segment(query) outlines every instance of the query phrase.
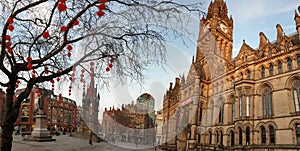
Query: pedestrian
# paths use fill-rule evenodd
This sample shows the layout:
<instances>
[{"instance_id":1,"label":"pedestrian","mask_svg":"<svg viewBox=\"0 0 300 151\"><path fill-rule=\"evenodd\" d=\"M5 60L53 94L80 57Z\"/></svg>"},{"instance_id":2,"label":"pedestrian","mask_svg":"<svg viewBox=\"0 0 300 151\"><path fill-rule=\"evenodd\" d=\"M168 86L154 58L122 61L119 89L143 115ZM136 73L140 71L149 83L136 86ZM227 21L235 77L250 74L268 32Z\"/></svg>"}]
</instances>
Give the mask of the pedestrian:
<instances>
[{"instance_id":1,"label":"pedestrian","mask_svg":"<svg viewBox=\"0 0 300 151\"><path fill-rule=\"evenodd\" d=\"M93 135L92 131L90 131L89 138L89 144L92 145L92 139Z\"/></svg>"}]
</instances>

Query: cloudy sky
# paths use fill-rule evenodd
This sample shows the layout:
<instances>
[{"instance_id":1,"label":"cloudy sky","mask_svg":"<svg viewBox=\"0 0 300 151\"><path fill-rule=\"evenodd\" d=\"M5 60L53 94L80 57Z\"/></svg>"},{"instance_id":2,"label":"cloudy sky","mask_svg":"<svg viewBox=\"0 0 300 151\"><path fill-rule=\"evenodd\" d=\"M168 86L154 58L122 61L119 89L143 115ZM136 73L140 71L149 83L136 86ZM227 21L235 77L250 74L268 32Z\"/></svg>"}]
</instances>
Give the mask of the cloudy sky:
<instances>
[{"instance_id":1,"label":"cloudy sky","mask_svg":"<svg viewBox=\"0 0 300 151\"><path fill-rule=\"evenodd\" d=\"M274 41L276 38L276 24L280 24L282 27L286 35L296 32L296 29L294 19L295 10L300 6L300 1L296 0L228 0L226 1L229 12L229 15L232 15L234 22L234 28L233 57L236 56L242 44L243 39L254 49L258 47L259 39L259 32L264 32L267 37L270 41ZM145 73L147 77L142 88L137 85L126 85L122 87L112 87L111 92L104 91L100 92L102 93L100 102L101 106L100 113L103 108L113 106L118 107L124 103L129 103L134 100L143 93L150 93L156 101L156 109L162 109L162 98L168 87L170 82L174 82L175 78L180 74L188 72L190 65L192 56L196 54L196 38L198 33L193 36L186 36L186 45L180 44L176 42L168 42L167 63L164 70L159 67L154 67L147 71ZM195 17L192 29L196 32L198 32L199 22L199 18ZM203 8L207 11L210 0L199 0L204 3ZM198 0L194 0L194 2L199 2Z\"/></svg>"}]
</instances>

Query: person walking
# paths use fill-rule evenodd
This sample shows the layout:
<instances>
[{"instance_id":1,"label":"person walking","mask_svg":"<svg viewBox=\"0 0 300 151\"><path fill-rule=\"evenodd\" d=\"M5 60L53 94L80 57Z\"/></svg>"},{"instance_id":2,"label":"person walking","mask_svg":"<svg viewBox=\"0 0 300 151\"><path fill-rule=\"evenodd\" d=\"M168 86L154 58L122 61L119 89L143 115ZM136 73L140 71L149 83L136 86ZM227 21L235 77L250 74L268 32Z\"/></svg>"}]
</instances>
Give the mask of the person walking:
<instances>
[{"instance_id":1,"label":"person walking","mask_svg":"<svg viewBox=\"0 0 300 151\"><path fill-rule=\"evenodd\" d=\"M92 145L92 139L93 135L92 131L90 131L89 138L89 144Z\"/></svg>"}]
</instances>

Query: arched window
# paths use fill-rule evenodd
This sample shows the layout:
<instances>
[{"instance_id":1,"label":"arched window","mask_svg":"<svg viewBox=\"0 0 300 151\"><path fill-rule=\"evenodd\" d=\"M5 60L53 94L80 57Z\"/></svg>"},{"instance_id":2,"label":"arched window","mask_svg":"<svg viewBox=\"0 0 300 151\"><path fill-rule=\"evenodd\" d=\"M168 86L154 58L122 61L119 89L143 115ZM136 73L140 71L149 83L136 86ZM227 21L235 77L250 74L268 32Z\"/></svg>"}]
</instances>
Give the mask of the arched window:
<instances>
[{"instance_id":1,"label":"arched window","mask_svg":"<svg viewBox=\"0 0 300 151\"><path fill-rule=\"evenodd\" d=\"M266 144L266 131L264 127L262 125L261 130L261 144Z\"/></svg>"},{"instance_id":2,"label":"arched window","mask_svg":"<svg viewBox=\"0 0 300 151\"><path fill-rule=\"evenodd\" d=\"M297 144L300 144L300 125L298 124L295 125L295 130L296 134Z\"/></svg>"},{"instance_id":3,"label":"arched window","mask_svg":"<svg viewBox=\"0 0 300 151\"><path fill-rule=\"evenodd\" d=\"M265 67L262 67L261 72L261 78L264 78L265 76Z\"/></svg>"},{"instance_id":4,"label":"arched window","mask_svg":"<svg viewBox=\"0 0 300 151\"><path fill-rule=\"evenodd\" d=\"M219 133L220 132L216 131L216 144L219 144Z\"/></svg>"},{"instance_id":5,"label":"arched window","mask_svg":"<svg viewBox=\"0 0 300 151\"><path fill-rule=\"evenodd\" d=\"M224 105L223 102L220 106L219 119L219 123L223 123L224 121Z\"/></svg>"},{"instance_id":6,"label":"arched window","mask_svg":"<svg viewBox=\"0 0 300 151\"><path fill-rule=\"evenodd\" d=\"M202 103L200 104L199 117L199 121L201 124L202 120L202 114L203 110Z\"/></svg>"},{"instance_id":7,"label":"arched window","mask_svg":"<svg viewBox=\"0 0 300 151\"><path fill-rule=\"evenodd\" d=\"M197 141L198 139L198 144L202 143L201 142L201 134L198 134L198 138Z\"/></svg>"},{"instance_id":8,"label":"arched window","mask_svg":"<svg viewBox=\"0 0 300 151\"><path fill-rule=\"evenodd\" d=\"M239 117L242 117L243 111L242 112L243 106L242 99L242 95L240 95L239 100Z\"/></svg>"},{"instance_id":9,"label":"arched window","mask_svg":"<svg viewBox=\"0 0 300 151\"><path fill-rule=\"evenodd\" d=\"M282 62L280 60L278 63L278 73L282 73Z\"/></svg>"},{"instance_id":10,"label":"arched window","mask_svg":"<svg viewBox=\"0 0 300 151\"><path fill-rule=\"evenodd\" d=\"M223 133L224 132L220 131L220 144L223 145Z\"/></svg>"},{"instance_id":11,"label":"arched window","mask_svg":"<svg viewBox=\"0 0 300 151\"><path fill-rule=\"evenodd\" d=\"M250 97L248 96L246 96L246 116L249 117L250 115Z\"/></svg>"},{"instance_id":12,"label":"arched window","mask_svg":"<svg viewBox=\"0 0 300 151\"><path fill-rule=\"evenodd\" d=\"M263 51L261 55L261 58L265 57L265 51Z\"/></svg>"},{"instance_id":13,"label":"arched window","mask_svg":"<svg viewBox=\"0 0 300 151\"><path fill-rule=\"evenodd\" d=\"M251 77L251 73L250 70L247 70L247 78L249 81Z\"/></svg>"},{"instance_id":14,"label":"arched window","mask_svg":"<svg viewBox=\"0 0 300 151\"><path fill-rule=\"evenodd\" d=\"M272 125L270 125L269 128L269 134L270 142L271 144L275 144L275 131Z\"/></svg>"},{"instance_id":15,"label":"arched window","mask_svg":"<svg viewBox=\"0 0 300 151\"><path fill-rule=\"evenodd\" d=\"M209 131L209 144L212 144L212 133L213 132Z\"/></svg>"},{"instance_id":16,"label":"arched window","mask_svg":"<svg viewBox=\"0 0 300 151\"><path fill-rule=\"evenodd\" d=\"M292 92L293 90L293 95L295 107L295 111L298 112L300 111L299 95L300 89L300 83L298 80L294 82Z\"/></svg>"},{"instance_id":17,"label":"arched window","mask_svg":"<svg viewBox=\"0 0 300 151\"><path fill-rule=\"evenodd\" d=\"M300 67L300 55L298 56L297 57L297 63L299 69Z\"/></svg>"},{"instance_id":18,"label":"arched window","mask_svg":"<svg viewBox=\"0 0 300 151\"><path fill-rule=\"evenodd\" d=\"M273 66L274 65L270 64L269 69L269 75L272 76L273 74Z\"/></svg>"},{"instance_id":19,"label":"arched window","mask_svg":"<svg viewBox=\"0 0 300 151\"><path fill-rule=\"evenodd\" d=\"M239 130L239 145L242 145L243 139L242 133L242 129L240 127Z\"/></svg>"},{"instance_id":20,"label":"arched window","mask_svg":"<svg viewBox=\"0 0 300 151\"><path fill-rule=\"evenodd\" d=\"M233 99L232 106L232 122L236 121L235 120L235 103Z\"/></svg>"},{"instance_id":21,"label":"arched window","mask_svg":"<svg viewBox=\"0 0 300 151\"><path fill-rule=\"evenodd\" d=\"M292 69L292 61L289 57L287 60L287 65L288 71L291 71Z\"/></svg>"},{"instance_id":22,"label":"arched window","mask_svg":"<svg viewBox=\"0 0 300 151\"><path fill-rule=\"evenodd\" d=\"M266 87L263 92L262 97L262 102L263 116L265 117L269 116L268 117L272 116L272 98L271 89L268 87Z\"/></svg>"},{"instance_id":23,"label":"arched window","mask_svg":"<svg viewBox=\"0 0 300 151\"><path fill-rule=\"evenodd\" d=\"M250 127L247 127L246 130L246 145L249 145L250 143Z\"/></svg>"},{"instance_id":24,"label":"arched window","mask_svg":"<svg viewBox=\"0 0 300 151\"><path fill-rule=\"evenodd\" d=\"M269 48L268 52L269 58L272 54L272 50L273 49Z\"/></svg>"},{"instance_id":25,"label":"arched window","mask_svg":"<svg viewBox=\"0 0 300 151\"><path fill-rule=\"evenodd\" d=\"M235 140L234 131L231 131L230 134L231 142L231 146L234 146L235 142Z\"/></svg>"}]
</instances>

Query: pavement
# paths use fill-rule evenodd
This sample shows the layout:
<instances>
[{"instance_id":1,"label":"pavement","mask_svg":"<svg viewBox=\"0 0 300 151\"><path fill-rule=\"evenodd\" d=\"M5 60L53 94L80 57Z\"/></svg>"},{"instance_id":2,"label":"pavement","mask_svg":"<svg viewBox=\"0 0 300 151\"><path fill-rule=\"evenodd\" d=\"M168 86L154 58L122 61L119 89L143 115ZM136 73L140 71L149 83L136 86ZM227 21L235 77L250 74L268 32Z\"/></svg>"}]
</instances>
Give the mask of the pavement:
<instances>
[{"instance_id":1,"label":"pavement","mask_svg":"<svg viewBox=\"0 0 300 151\"><path fill-rule=\"evenodd\" d=\"M81 139L79 138L71 137L67 135L54 136L52 137L56 139L56 141L50 142L43 142L27 141L22 139L24 138L20 135L14 135L13 145L12 147L12 151L30 151L34 150L41 151L155 151L154 147L143 145L137 145L128 143L118 142L114 143L117 145L108 144L110 143L100 142L102 143L93 142L93 145L89 145L88 140ZM161 151L163 150L157 149L157 151Z\"/></svg>"}]
</instances>

